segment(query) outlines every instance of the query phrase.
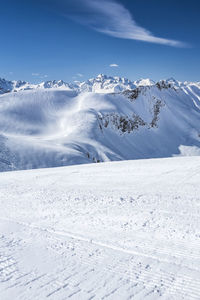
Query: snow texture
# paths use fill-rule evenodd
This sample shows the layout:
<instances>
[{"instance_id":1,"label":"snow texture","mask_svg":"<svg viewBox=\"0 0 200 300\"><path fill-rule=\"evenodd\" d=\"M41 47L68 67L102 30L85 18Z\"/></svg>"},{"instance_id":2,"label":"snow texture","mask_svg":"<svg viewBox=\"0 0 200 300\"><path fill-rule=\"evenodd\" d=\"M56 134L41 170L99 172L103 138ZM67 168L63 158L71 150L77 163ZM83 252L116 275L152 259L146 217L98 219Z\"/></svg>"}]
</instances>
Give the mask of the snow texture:
<instances>
[{"instance_id":1,"label":"snow texture","mask_svg":"<svg viewBox=\"0 0 200 300\"><path fill-rule=\"evenodd\" d=\"M0 85L3 92L0 96L0 171L64 166L69 165L134 159L200 155L200 83L182 83L173 79L163 80L155 83L149 79L132 82L127 79L116 77L110 77L100 74L96 78L83 82L77 82L73 85L58 81L42 83L36 86L19 81L15 82L0 81Z\"/></svg>"},{"instance_id":2,"label":"snow texture","mask_svg":"<svg viewBox=\"0 0 200 300\"><path fill-rule=\"evenodd\" d=\"M81 299L85 300L92 299L166 299L171 300L188 299L200 299L200 193L200 157L177 157L177 158L141 160L72 166L59 168L6 172L0 173L0 294L2 300Z\"/></svg>"}]
</instances>

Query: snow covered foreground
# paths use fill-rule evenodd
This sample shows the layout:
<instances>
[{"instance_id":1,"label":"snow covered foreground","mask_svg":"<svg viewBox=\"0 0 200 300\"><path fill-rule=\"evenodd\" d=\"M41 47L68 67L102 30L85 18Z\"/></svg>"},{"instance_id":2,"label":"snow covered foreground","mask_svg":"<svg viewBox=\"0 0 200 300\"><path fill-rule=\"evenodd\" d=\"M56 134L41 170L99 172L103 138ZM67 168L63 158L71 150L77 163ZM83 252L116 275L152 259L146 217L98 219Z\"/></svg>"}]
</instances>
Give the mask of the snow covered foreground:
<instances>
[{"instance_id":1,"label":"snow covered foreground","mask_svg":"<svg viewBox=\"0 0 200 300\"><path fill-rule=\"evenodd\" d=\"M23 299L113 299L200 299L200 171L200 157L181 157L175 158L129 161L24 171L1 173L0 178L0 300Z\"/></svg>"}]
</instances>

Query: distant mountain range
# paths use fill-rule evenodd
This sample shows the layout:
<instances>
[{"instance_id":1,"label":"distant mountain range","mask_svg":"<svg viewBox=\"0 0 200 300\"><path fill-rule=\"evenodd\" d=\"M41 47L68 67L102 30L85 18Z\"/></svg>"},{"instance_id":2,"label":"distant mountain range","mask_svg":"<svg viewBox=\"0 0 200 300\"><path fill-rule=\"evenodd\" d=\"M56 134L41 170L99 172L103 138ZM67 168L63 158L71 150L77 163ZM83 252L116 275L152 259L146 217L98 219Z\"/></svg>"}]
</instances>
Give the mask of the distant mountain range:
<instances>
[{"instance_id":1,"label":"distant mountain range","mask_svg":"<svg viewBox=\"0 0 200 300\"><path fill-rule=\"evenodd\" d=\"M68 83L61 80L56 80L43 82L39 84L33 84L23 81L17 80L19 81L10 81L0 78L0 94L11 92L16 92L24 90L43 89L52 89L73 90L79 92L83 92L106 93L114 93L121 92L125 90L131 90L136 88L140 86L152 86L157 83L150 79L141 79L136 81L132 81L128 79L124 78L116 77L112 77L101 74L99 74L96 78L92 78L86 81L81 82L76 80L74 83ZM162 81L174 87L178 88L190 85L195 85L200 86L200 82L185 82L183 83L172 78Z\"/></svg>"},{"instance_id":2,"label":"distant mountain range","mask_svg":"<svg viewBox=\"0 0 200 300\"><path fill-rule=\"evenodd\" d=\"M0 79L0 171L59 166L117 160L127 160L132 159L166 157L184 155L200 155L200 82L181 82L171 79L155 82L149 79L143 79L133 82L127 79L118 77L109 77L105 75L98 75L97 77L84 82L77 82L70 84L60 81L49 81L36 85L21 81L8 81Z\"/></svg>"}]
</instances>

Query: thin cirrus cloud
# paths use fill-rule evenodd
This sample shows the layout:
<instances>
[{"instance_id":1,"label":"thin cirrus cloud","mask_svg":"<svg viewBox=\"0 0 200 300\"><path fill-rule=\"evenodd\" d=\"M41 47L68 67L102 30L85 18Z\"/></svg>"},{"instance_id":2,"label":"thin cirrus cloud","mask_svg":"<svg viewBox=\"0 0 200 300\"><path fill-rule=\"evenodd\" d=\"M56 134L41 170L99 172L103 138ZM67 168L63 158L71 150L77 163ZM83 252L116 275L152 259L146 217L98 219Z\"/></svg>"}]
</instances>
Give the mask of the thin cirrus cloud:
<instances>
[{"instance_id":1,"label":"thin cirrus cloud","mask_svg":"<svg viewBox=\"0 0 200 300\"><path fill-rule=\"evenodd\" d=\"M156 36L152 33L146 29L142 27L136 23L128 9L126 9L123 5L119 3L114 0L73 0L73 7L72 12L65 15L82 24L87 26L96 31L117 38L135 40L177 47L187 47L188 45L180 41L159 37ZM68 3L72 2L71 0Z\"/></svg>"},{"instance_id":2,"label":"thin cirrus cloud","mask_svg":"<svg viewBox=\"0 0 200 300\"><path fill-rule=\"evenodd\" d=\"M43 78L47 78L49 76L45 74L46 75L43 75L39 73L32 73L32 76Z\"/></svg>"},{"instance_id":3,"label":"thin cirrus cloud","mask_svg":"<svg viewBox=\"0 0 200 300\"><path fill-rule=\"evenodd\" d=\"M83 77L83 74L81 73L77 73L78 78L79 77Z\"/></svg>"}]
</instances>

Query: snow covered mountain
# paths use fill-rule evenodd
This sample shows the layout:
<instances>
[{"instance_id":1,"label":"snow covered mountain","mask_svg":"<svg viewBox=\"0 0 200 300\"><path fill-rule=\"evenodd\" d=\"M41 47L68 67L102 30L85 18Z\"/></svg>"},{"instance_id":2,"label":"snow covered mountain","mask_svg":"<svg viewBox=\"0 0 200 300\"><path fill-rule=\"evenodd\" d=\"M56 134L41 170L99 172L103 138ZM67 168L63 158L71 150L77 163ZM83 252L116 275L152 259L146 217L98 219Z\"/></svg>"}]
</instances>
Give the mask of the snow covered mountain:
<instances>
[{"instance_id":1,"label":"snow covered mountain","mask_svg":"<svg viewBox=\"0 0 200 300\"><path fill-rule=\"evenodd\" d=\"M32 85L21 81L13 82L2 80L0 82L1 91L0 100L0 170L24 169L61 166L67 165L117 160L166 157L181 155L200 155L200 83L182 83L173 79L163 80L156 83L150 80L142 80L134 82L122 78L100 75L95 79L91 79L83 83L78 82L73 85L60 81L55 81Z\"/></svg>"},{"instance_id":2,"label":"snow covered mountain","mask_svg":"<svg viewBox=\"0 0 200 300\"><path fill-rule=\"evenodd\" d=\"M32 84L21 80L15 81L9 81L0 78L0 94L11 92L16 92L25 90L46 89L53 89L72 90L78 93L84 92L105 93L115 93L122 92L126 90L132 90L138 87L145 86L152 86L156 85L156 82L150 79L143 79L132 81L126 78L116 77L107 76L100 73L96 78L92 78L82 82L78 81L74 81L74 83L68 83L61 80L57 80L42 82L38 84ZM182 86L183 87L189 85L195 85L200 86L200 82L185 82L183 83L172 78L165 80L160 80L161 83L164 82L168 85L178 88Z\"/></svg>"},{"instance_id":3,"label":"snow covered mountain","mask_svg":"<svg viewBox=\"0 0 200 300\"><path fill-rule=\"evenodd\" d=\"M88 81L82 82L78 82L78 90L82 92L86 92L105 93L110 93L121 92L128 89L130 90L136 88L136 84L125 78L115 77L111 77L101 74L100 74L95 78L89 79Z\"/></svg>"},{"instance_id":4,"label":"snow covered mountain","mask_svg":"<svg viewBox=\"0 0 200 300\"><path fill-rule=\"evenodd\" d=\"M16 92L24 90L45 89L52 89L73 90L79 92L87 92L104 93L108 93L121 92L125 90L130 90L135 88L139 86L150 86L155 84L155 82L149 79L141 79L133 82L128 79L124 78L107 76L100 73L96 78L92 78L86 81L81 82L76 80L74 83L67 83L62 80L57 80L42 82L39 84L33 84L23 81L9 81L0 78L0 94L11 92Z\"/></svg>"},{"instance_id":5,"label":"snow covered mountain","mask_svg":"<svg viewBox=\"0 0 200 300\"><path fill-rule=\"evenodd\" d=\"M17 92L23 90L43 89L47 89L51 88L53 89L74 90L78 92L88 92L103 93L107 93L120 92L129 89L134 89L135 87L144 83L144 85L151 85L152 81L148 79L140 80L136 82L132 82L125 78L115 77L111 77L101 74L96 77L83 82L76 81L70 84L65 82L62 80L47 81L39 84L31 84L27 82L23 81L7 81L4 79L0 79L0 94L11 92Z\"/></svg>"},{"instance_id":6,"label":"snow covered mountain","mask_svg":"<svg viewBox=\"0 0 200 300\"><path fill-rule=\"evenodd\" d=\"M75 89L75 86L69 84L61 80L55 81L57 80L43 82L39 84L31 84L27 82L23 81L9 81L0 78L0 94L2 94L12 92L16 92L25 90L44 89L54 88L57 89L63 89L70 90Z\"/></svg>"},{"instance_id":7,"label":"snow covered mountain","mask_svg":"<svg viewBox=\"0 0 200 300\"><path fill-rule=\"evenodd\" d=\"M0 78L0 94L8 93L11 92L15 92L23 89L24 90L28 88L26 87L29 87L29 84L27 82L23 81L8 81L4 79ZM30 86L34 86L32 85L30 85Z\"/></svg>"}]
</instances>

